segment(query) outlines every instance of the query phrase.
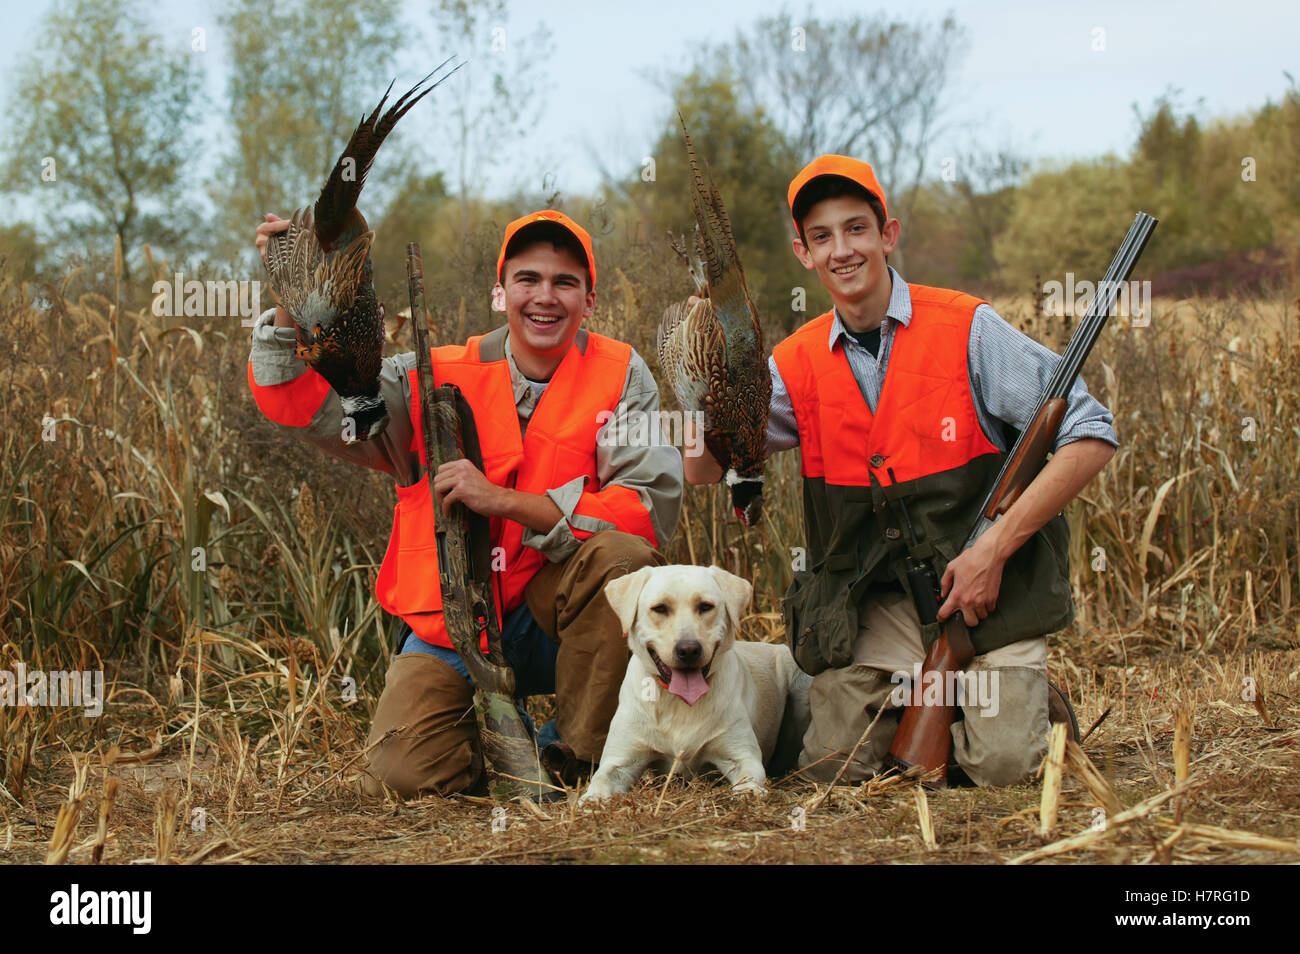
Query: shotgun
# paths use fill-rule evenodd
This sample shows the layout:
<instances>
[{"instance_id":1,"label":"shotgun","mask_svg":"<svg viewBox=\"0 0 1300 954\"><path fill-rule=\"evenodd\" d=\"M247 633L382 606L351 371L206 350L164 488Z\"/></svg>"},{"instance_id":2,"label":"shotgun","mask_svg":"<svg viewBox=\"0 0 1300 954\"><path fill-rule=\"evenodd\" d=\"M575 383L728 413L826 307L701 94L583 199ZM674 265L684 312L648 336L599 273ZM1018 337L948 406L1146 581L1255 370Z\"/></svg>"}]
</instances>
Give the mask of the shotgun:
<instances>
[{"instance_id":1,"label":"shotgun","mask_svg":"<svg viewBox=\"0 0 1300 954\"><path fill-rule=\"evenodd\" d=\"M1109 267L1088 312L1071 339L1040 399L1030 425L1020 434L985 499L963 549L969 547L1011 507L1040 472L1056 440L1067 406L1067 396L1106 323L1122 285L1127 282L1158 221L1140 211ZM944 698L941 705L907 705L885 760L886 764L923 779L928 788L943 788L951 747L950 728L956 716L955 700ZM948 673L964 670L976 653L961 611L955 610L944 623L940 636L930 645L922 666L922 684L950 685ZM930 560L909 558L908 574L921 622L935 622L940 594L939 579Z\"/></svg>"},{"instance_id":2,"label":"shotgun","mask_svg":"<svg viewBox=\"0 0 1300 954\"><path fill-rule=\"evenodd\" d=\"M537 749L514 704L515 676L504 658L490 563L488 519L455 502L444 511L433 488L435 472L442 463L466 457L482 470L481 454L472 409L457 386L449 384L435 388L426 327L422 259L418 242L407 245L407 265L428 482L433 506L437 554L444 620L449 638L474 681L474 706L486 768L495 794L541 799L551 787L539 760ZM485 634L488 647L486 657L480 647Z\"/></svg>"}]
</instances>

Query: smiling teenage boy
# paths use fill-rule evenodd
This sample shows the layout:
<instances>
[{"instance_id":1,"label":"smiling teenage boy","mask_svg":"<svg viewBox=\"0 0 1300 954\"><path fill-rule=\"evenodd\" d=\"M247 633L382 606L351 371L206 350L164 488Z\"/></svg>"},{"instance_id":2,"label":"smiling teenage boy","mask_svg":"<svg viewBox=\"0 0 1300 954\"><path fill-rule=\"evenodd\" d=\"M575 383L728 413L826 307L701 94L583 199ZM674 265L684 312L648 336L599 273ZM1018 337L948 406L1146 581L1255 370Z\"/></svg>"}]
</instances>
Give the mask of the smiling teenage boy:
<instances>
[{"instance_id":1,"label":"smiling teenage boy","mask_svg":"<svg viewBox=\"0 0 1300 954\"><path fill-rule=\"evenodd\" d=\"M619 621L601 594L607 580L664 561L657 550L675 530L683 491L681 453L671 446L631 447L597 439L603 426L617 428L628 413L658 410L658 389L642 358L630 346L581 328L594 307L596 270L589 233L562 213L544 209L507 225L498 260L492 307L507 314L507 325L459 345L432 349L434 384L458 384L474 412L485 470L463 459L441 465L433 482L444 504L457 501L490 519L494 577L505 656L517 675L517 696L555 692L558 718L538 733L546 763L568 778L601 753L629 656ZM380 780L407 798L427 791L448 794L476 787L482 776L482 758L472 706L472 685L443 625L429 486L424 475L414 352L385 359L380 382L391 420L383 440L344 445L340 402L321 378L295 357L293 321L280 309L263 314L255 326L248 380L265 416L338 457L393 475L398 499L390 542L375 586L379 603L406 624L372 719L369 771L362 786L377 795ZM258 229L259 250L284 221L270 216Z\"/></svg>"},{"instance_id":2,"label":"smiling teenage boy","mask_svg":"<svg viewBox=\"0 0 1300 954\"><path fill-rule=\"evenodd\" d=\"M899 239L900 223L888 216L884 193L867 162L826 154L809 163L792 181L787 196L797 233L793 252L829 291L834 307L777 345L768 363L773 383L767 454L800 447L808 566L797 573L783 603L788 638L800 667L813 674L812 719L799 761L807 777L832 778L880 708L886 710L843 777L852 782L880 772L898 723L901 700L939 626L922 627L906 583L909 535L897 505L903 504L919 538L920 556L931 555L943 581L939 620L959 611L970 628L977 654L970 667L984 692L961 699L964 718L953 725L953 760L971 781L983 785L1012 785L1034 772L1045 750L1049 716L1046 635L1066 626L1073 617L1068 568L1068 531L1061 511L1107 462L1117 445L1111 414L1077 381L1049 463L1006 514L963 553L966 535L1017 431L1027 426L1058 356L1009 326L987 302L959 292L906 283L885 260ZM706 456L685 461L691 483L716 482L721 470Z\"/></svg>"}]
</instances>

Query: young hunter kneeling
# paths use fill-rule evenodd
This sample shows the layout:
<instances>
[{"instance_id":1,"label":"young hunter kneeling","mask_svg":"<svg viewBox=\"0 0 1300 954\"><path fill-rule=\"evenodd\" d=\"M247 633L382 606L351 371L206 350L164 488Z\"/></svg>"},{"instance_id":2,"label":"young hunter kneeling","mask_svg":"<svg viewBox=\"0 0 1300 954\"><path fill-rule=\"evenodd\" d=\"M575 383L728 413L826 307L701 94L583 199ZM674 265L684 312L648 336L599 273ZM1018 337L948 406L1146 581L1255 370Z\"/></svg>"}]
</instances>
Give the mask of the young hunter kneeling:
<instances>
[{"instance_id":1,"label":"young hunter kneeling","mask_svg":"<svg viewBox=\"0 0 1300 954\"><path fill-rule=\"evenodd\" d=\"M884 192L867 162L824 154L793 179L787 196L795 226L794 252L805 268L816 272L835 308L806 324L776 346L768 364L772 385L767 454L800 447L808 553L783 602L787 636L799 665L814 676L811 720L799 762L806 778L833 779L877 713L885 710L842 777L850 782L882 772L903 704L920 698L911 688L938 626L922 627L905 575L909 543L896 515L901 502L917 535L931 547L943 595L938 619L961 612L977 652L956 694L962 713L952 727L951 777L981 785L1011 785L1034 773L1045 752L1050 717L1046 635L1067 626L1073 617L1068 564L1068 530L1061 511L1107 462L1118 444L1111 414L1076 380L1050 460L1011 508L965 552L966 536L1016 434L1028 426L1058 357L1006 323L987 302L959 292L906 283L885 261L899 239L900 223L888 217ZM708 454L685 461L691 483L714 483L722 474ZM1059 697L1052 718L1061 716L1065 697Z\"/></svg>"},{"instance_id":2,"label":"young hunter kneeling","mask_svg":"<svg viewBox=\"0 0 1300 954\"><path fill-rule=\"evenodd\" d=\"M589 233L560 212L546 210L522 217L507 226L498 261L494 308L506 312L508 324L462 345L432 348L433 384L456 383L474 412L485 473L464 459L443 464L434 477L443 504L458 502L489 519L504 653L517 678L517 697L555 692L558 717L537 732L545 763L569 781L600 757L629 657L619 620L601 593L607 580L665 561L655 548L668 540L678 520L683 487L681 453L672 446L616 446L619 441L599 439L603 428L627 428L626 416L658 411L658 389L644 361L630 346L580 327L594 308L596 270ZM373 718L370 743L405 725L371 751L363 789L378 796L381 781L406 798L427 792L450 794L480 787L483 763L468 671L450 643L443 620L429 486L421 464L422 432L411 423L420 416L414 352L383 359L380 389L391 417L384 439L345 445L340 401L324 380L295 356L295 329L287 313L277 308L262 315L255 325L249 369L250 387L264 416L338 457L385 472L396 480L397 501L391 539L375 586L381 606L404 620L399 653L393 657ZM258 247L288 223L270 216L258 229Z\"/></svg>"}]
</instances>

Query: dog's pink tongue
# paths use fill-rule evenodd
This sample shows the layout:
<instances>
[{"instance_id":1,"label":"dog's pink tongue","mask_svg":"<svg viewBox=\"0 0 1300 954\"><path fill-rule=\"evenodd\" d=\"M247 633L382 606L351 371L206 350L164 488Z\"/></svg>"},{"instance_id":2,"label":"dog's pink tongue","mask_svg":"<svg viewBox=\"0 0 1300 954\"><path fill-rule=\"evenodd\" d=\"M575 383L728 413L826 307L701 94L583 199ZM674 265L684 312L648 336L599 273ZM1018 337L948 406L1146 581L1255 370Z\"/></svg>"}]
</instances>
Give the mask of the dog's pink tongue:
<instances>
[{"instance_id":1,"label":"dog's pink tongue","mask_svg":"<svg viewBox=\"0 0 1300 954\"><path fill-rule=\"evenodd\" d=\"M689 705L694 705L696 701L708 691L709 686L700 669L684 670L674 668L668 691L680 697Z\"/></svg>"}]
</instances>

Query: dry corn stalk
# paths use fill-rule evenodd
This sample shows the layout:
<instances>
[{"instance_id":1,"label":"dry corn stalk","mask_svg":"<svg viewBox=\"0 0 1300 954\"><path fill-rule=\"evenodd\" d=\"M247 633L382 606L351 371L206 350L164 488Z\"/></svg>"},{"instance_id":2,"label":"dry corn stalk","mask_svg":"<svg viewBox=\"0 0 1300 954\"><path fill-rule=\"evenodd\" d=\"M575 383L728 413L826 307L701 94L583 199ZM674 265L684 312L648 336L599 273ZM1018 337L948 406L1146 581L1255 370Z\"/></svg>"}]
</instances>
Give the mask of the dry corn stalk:
<instances>
[{"instance_id":1,"label":"dry corn stalk","mask_svg":"<svg viewBox=\"0 0 1300 954\"><path fill-rule=\"evenodd\" d=\"M1213 826L1188 823L1181 823L1176 830L1224 847L1232 847L1250 850L1260 850L1296 853L1300 854L1300 840L1290 841L1259 835L1249 832ZM1162 827L1175 824L1158 819L1155 824Z\"/></svg>"},{"instance_id":2,"label":"dry corn stalk","mask_svg":"<svg viewBox=\"0 0 1300 954\"><path fill-rule=\"evenodd\" d=\"M675 755L663 788L654 810L653 815L657 817L667 792L679 763L681 756L681 752Z\"/></svg>"},{"instance_id":3,"label":"dry corn stalk","mask_svg":"<svg viewBox=\"0 0 1300 954\"><path fill-rule=\"evenodd\" d=\"M914 793L922 839L927 850L934 850L938 847L934 832L932 818L929 810L928 801L923 785L919 783L913 786Z\"/></svg>"},{"instance_id":4,"label":"dry corn stalk","mask_svg":"<svg viewBox=\"0 0 1300 954\"><path fill-rule=\"evenodd\" d=\"M1091 846L1095 842L1109 838L1119 829L1132 822L1149 814L1166 801L1187 791L1190 785L1186 783L1157 794L1118 814L1107 819L1106 827L1101 830L1089 830L1053 843L1013 859L1010 864L1021 864L1047 857Z\"/></svg>"},{"instance_id":5,"label":"dry corn stalk","mask_svg":"<svg viewBox=\"0 0 1300 954\"><path fill-rule=\"evenodd\" d=\"M177 797L169 786L162 791L157 806L155 820L155 832L157 844L155 863L159 865L165 865L169 863L177 826L178 804Z\"/></svg>"},{"instance_id":6,"label":"dry corn stalk","mask_svg":"<svg viewBox=\"0 0 1300 954\"><path fill-rule=\"evenodd\" d=\"M1113 789L1099 770L1078 744L1067 738L1065 750L1066 761L1072 774L1081 780L1108 816L1117 815L1123 807Z\"/></svg>"},{"instance_id":7,"label":"dry corn stalk","mask_svg":"<svg viewBox=\"0 0 1300 954\"><path fill-rule=\"evenodd\" d=\"M18 744L16 753L12 753L12 760L8 766L10 787L16 800L22 800L25 780L30 768L35 747L36 735L32 730L28 721L24 721L22 728L18 734Z\"/></svg>"},{"instance_id":8,"label":"dry corn stalk","mask_svg":"<svg viewBox=\"0 0 1300 954\"><path fill-rule=\"evenodd\" d=\"M1151 858L1156 859L1163 864L1172 864L1173 857L1172 853L1174 845L1186 835L1186 828L1178 827L1168 837L1161 841L1151 854Z\"/></svg>"},{"instance_id":9,"label":"dry corn stalk","mask_svg":"<svg viewBox=\"0 0 1300 954\"><path fill-rule=\"evenodd\" d=\"M47 851L46 862L47 866L65 864L72 845L84 797L89 763L85 762L78 764L74 761L75 771L74 781L70 787L68 801L61 805L56 820Z\"/></svg>"},{"instance_id":10,"label":"dry corn stalk","mask_svg":"<svg viewBox=\"0 0 1300 954\"><path fill-rule=\"evenodd\" d=\"M92 852L92 865L101 863L107 837L107 826L112 810L119 784L118 779L110 778L105 782L104 791L98 807L98 827L95 841Z\"/></svg>"},{"instance_id":11,"label":"dry corn stalk","mask_svg":"<svg viewBox=\"0 0 1300 954\"><path fill-rule=\"evenodd\" d=\"M1056 826L1059 799L1064 768L1066 744L1066 723L1056 723L1052 725L1048 749L1044 764L1044 776L1040 807L1040 835L1045 838L1049 837Z\"/></svg>"},{"instance_id":12,"label":"dry corn stalk","mask_svg":"<svg viewBox=\"0 0 1300 954\"><path fill-rule=\"evenodd\" d=\"M1177 783L1183 783L1189 775L1190 755L1190 743L1192 720L1192 705L1189 701L1177 705L1175 712L1174 758L1175 766L1175 778Z\"/></svg>"},{"instance_id":13,"label":"dry corn stalk","mask_svg":"<svg viewBox=\"0 0 1300 954\"><path fill-rule=\"evenodd\" d=\"M1268 712L1265 699L1265 695L1262 690L1257 690L1252 701L1253 705L1263 721L1266 728L1272 728L1273 724Z\"/></svg>"},{"instance_id":14,"label":"dry corn stalk","mask_svg":"<svg viewBox=\"0 0 1300 954\"><path fill-rule=\"evenodd\" d=\"M1187 701L1177 704L1175 711L1175 730L1174 745L1175 779L1177 784L1183 784L1189 775L1190 763L1190 748L1193 702ZM1180 798L1174 804L1174 821L1181 823L1185 800ZM1164 849L1166 861L1168 856L1168 849Z\"/></svg>"}]
</instances>

